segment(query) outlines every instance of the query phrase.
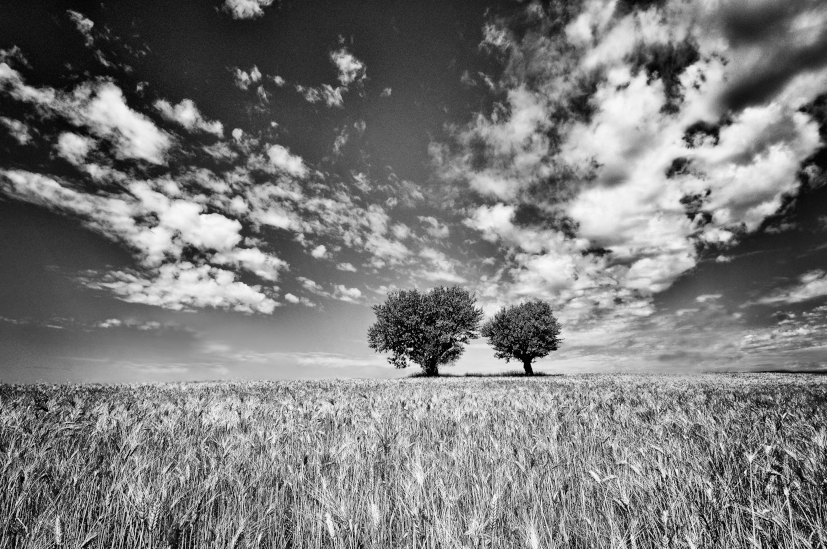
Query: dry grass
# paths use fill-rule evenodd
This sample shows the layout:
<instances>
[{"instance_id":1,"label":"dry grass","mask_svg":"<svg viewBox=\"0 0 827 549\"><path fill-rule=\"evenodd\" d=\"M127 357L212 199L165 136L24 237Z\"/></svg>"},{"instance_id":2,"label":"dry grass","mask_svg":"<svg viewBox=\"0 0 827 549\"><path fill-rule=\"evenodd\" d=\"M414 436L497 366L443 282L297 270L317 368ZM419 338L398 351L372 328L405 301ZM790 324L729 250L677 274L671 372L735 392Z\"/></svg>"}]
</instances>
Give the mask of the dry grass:
<instances>
[{"instance_id":1,"label":"dry grass","mask_svg":"<svg viewBox=\"0 0 827 549\"><path fill-rule=\"evenodd\" d=\"M137 547L495 547L826 547L827 536L827 379L809 376L718 376L688 378L617 376L380 381L149 385L124 387L0 386L0 547L132 548Z\"/></svg>"}]
</instances>

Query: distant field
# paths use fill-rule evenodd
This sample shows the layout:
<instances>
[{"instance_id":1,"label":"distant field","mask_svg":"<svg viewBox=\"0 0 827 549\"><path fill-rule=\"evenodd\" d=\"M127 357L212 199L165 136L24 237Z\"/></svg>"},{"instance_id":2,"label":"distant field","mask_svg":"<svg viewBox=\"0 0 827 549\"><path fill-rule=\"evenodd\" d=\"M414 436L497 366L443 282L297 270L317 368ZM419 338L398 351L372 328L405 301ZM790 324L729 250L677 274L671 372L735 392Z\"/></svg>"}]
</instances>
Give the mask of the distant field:
<instances>
[{"instance_id":1,"label":"distant field","mask_svg":"<svg viewBox=\"0 0 827 549\"><path fill-rule=\"evenodd\" d=\"M670 377L621 375L372 381L257 383L210 383L113 387L91 386L0 386L0 547L132 548L137 547L348 547L494 547L827 547L827 377L761 374Z\"/></svg>"}]
</instances>

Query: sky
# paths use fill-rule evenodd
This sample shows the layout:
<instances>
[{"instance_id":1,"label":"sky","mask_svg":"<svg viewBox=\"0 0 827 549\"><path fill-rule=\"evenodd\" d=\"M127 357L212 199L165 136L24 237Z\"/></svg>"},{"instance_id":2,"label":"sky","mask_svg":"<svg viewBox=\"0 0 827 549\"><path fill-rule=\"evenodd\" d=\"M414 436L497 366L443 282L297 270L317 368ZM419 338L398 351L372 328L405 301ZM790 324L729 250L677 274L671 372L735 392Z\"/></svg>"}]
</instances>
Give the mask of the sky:
<instances>
[{"instance_id":1,"label":"sky","mask_svg":"<svg viewBox=\"0 0 827 549\"><path fill-rule=\"evenodd\" d=\"M489 317L502 306L536 298L550 301L562 326L561 348L535 364L535 371L556 372L827 370L827 3L811 0L389 1L254 0L73 2L35 1L0 4L0 382L106 382L404 376L366 346L373 310L392 290L457 285L469 289ZM521 365L503 363L481 338L446 373L517 371Z\"/></svg>"}]
</instances>

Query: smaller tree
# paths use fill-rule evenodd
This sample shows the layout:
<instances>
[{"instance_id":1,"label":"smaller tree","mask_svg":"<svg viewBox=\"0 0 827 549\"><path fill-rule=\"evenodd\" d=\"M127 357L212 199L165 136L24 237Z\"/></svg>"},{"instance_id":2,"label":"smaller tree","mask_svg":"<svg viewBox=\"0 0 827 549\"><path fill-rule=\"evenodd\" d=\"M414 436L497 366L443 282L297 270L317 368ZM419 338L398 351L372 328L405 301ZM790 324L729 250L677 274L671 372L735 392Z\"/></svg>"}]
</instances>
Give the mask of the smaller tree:
<instances>
[{"instance_id":1,"label":"smaller tree","mask_svg":"<svg viewBox=\"0 0 827 549\"><path fill-rule=\"evenodd\" d=\"M482 309L475 308L476 298L466 290L456 286L450 288L438 287L424 293L414 290L403 290L389 293L384 304L372 307L378 320L368 329L368 342L370 347L378 352L392 352L389 362L398 368L405 368L409 360L421 366L425 374L431 376L438 375L438 366L454 361L465 351L463 346L470 339L478 337L479 326L483 316Z\"/></svg>"},{"instance_id":2,"label":"smaller tree","mask_svg":"<svg viewBox=\"0 0 827 549\"><path fill-rule=\"evenodd\" d=\"M522 362L526 375L533 375L532 363L535 359L545 357L552 351L557 350L560 342L560 325L552 313L551 305L543 301L535 300L517 305L503 308L495 314L494 318L486 322L482 327L481 334L494 349L496 358L504 358L507 362L514 359Z\"/></svg>"}]
</instances>

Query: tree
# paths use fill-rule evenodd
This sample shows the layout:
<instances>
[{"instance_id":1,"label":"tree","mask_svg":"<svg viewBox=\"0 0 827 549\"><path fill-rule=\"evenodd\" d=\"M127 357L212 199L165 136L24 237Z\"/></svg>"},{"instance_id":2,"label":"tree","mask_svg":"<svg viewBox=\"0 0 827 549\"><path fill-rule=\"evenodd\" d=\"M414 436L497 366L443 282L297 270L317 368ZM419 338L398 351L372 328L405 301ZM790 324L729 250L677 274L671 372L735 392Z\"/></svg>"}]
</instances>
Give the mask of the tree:
<instances>
[{"instance_id":1,"label":"tree","mask_svg":"<svg viewBox=\"0 0 827 549\"><path fill-rule=\"evenodd\" d=\"M461 356L464 351L463 345L473 338L479 337L478 330L483 317L483 310L475 308L476 300L474 295L457 286L446 288L440 286L423 293L416 290L405 290L390 292L384 304L372 307L378 320L368 329L368 345L377 352L392 352L388 361L398 368L406 368L409 361L419 364L426 376L437 376L439 365L452 362Z\"/></svg>"},{"instance_id":2,"label":"tree","mask_svg":"<svg viewBox=\"0 0 827 549\"><path fill-rule=\"evenodd\" d=\"M533 375L532 363L535 359L547 356L552 351L557 350L559 343L560 325L552 313L551 305L543 301L535 300L517 305L503 308L495 314L494 318L486 322L482 327L481 334L494 349L496 358L504 358L507 362L511 359L522 361L526 375Z\"/></svg>"}]
</instances>

